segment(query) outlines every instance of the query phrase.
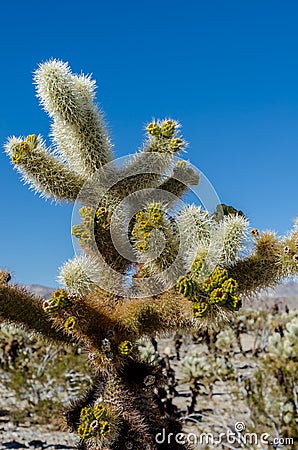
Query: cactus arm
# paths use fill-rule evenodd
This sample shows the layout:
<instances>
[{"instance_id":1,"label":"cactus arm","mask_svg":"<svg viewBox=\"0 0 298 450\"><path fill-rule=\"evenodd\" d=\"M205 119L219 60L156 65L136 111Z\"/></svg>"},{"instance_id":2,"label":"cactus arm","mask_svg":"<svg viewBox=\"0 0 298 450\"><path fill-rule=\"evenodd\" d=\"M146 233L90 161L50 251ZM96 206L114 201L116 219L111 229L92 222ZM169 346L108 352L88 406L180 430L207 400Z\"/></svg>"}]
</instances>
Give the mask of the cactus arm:
<instances>
[{"instance_id":1,"label":"cactus arm","mask_svg":"<svg viewBox=\"0 0 298 450\"><path fill-rule=\"evenodd\" d=\"M174 167L172 176L168 177L158 188L171 193L177 198L181 198L188 191L190 186L196 186L199 182L199 176L191 167L187 167L187 163L184 161L179 161L175 167Z\"/></svg>"},{"instance_id":2,"label":"cactus arm","mask_svg":"<svg viewBox=\"0 0 298 450\"><path fill-rule=\"evenodd\" d=\"M20 138L12 137L8 140L5 146L6 153L10 156L16 168L22 175L24 181L30 185L35 191L40 193L44 198L51 198L57 201L65 200L68 201L73 201L77 198L84 181L81 177L70 170L67 167L58 157L48 152L45 145L40 136L30 135L24 140Z\"/></svg>"},{"instance_id":3,"label":"cactus arm","mask_svg":"<svg viewBox=\"0 0 298 450\"><path fill-rule=\"evenodd\" d=\"M161 181L161 175L166 171L170 169L173 161L174 155L185 148L186 142L180 137L179 130L180 125L171 119L162 121L152 122L146 127L147 135L146 139L139 152L134 155L129 159L127 164L119 172L119 177L121 181L115 186L114 194L121 199L125 197L133 192L148 188L153 188L159 186Z\"/></svg>"},{"instance_id":4,"label":"cactus arm","mask_svg":"<svg viewBox=\"0 0 298 450\"><path fill-rule=\"evenodd\" d=\"M52 340L58 343L68 344L72 342L72 339L64 333L56 331L43 308L43 300L39 297L35 296L19 286L1 284L0 287L0 322L11 323L22 326L26 331L39 333L47 340Z\"/></svg>"},{"instance_id":5,"label":"cactus arm","mask_svg":"<svg viewBox=\"0 0 298 450\"><path fill-rule=\"evenodd\" d=\"M252 252L248 257L240 259L228 267L229 275L239 283L239 291L245 295L257 293L262 289L270 288L275 286L285 278L296 277L298 273L298 268L297 239L298 236L297 225L289 236L282 238L278 238L272 231L264 232L259 234L257 230L253 228L252 232L254 235L254 247Z\"/></svg>"},{"instance_id":6,"label":"cactus arm","mask_svg":"<svg viewBox=\"0 0 298 450\"><path fill-rule=\"evenodd\" d=\"M191 302L182 295L173 289L162 294L154 297L135 299L119 302L116 307L114 313L122 327L127 331L127 336L133 340L144 336L161 335L180 329L189 330L194 327L194 321L191 312Z\"/></svg>"},{"instance_id":7,"label":"cactus arm","mask_svg":"<svg viewBox=\"0 0 298 450\"><path fill-rule=\"evenodd\" d=\"M108 137L102 114L94 102L95 92L95 82L88 76L72 74L68 65L58 60L51 60L40 65L36 71L34 78L36 85L37 94L43 107L54 120L52 126L52 137L60 153L68 162L71 168L83 176L88 177L103 165L112 160L112 146Z\"/></svg>"}]
</instances>

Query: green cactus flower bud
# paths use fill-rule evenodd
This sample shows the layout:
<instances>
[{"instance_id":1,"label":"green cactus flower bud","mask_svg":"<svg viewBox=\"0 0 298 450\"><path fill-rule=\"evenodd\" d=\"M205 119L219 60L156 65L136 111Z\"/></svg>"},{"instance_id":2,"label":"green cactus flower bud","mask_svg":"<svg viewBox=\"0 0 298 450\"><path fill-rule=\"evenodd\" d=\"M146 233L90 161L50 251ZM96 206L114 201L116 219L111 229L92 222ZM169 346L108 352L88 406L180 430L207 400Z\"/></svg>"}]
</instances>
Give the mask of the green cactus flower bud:
<instances>
[{"instance_id":1,"label":"green cactus flower bud","mask_svg":"<svg viewBox=\"0 0 298 450\"><path fill-rule=\"evenodd\" d=\"M222 289L224 288L217 288L213 290L210 295L210 303L214 303L224 305L226 302L228 298L228 294Z\"/></svg>"},{"instance_id":2,"label":"green cactus flower bud","mask_svg":"<svg viewBox=\"0 0 298 450\"><path fill-rule=\"evenodd\" d=\"M194 316L194 317L199 318L205 317L208 313L210 308L208 303L203 301L199 301L201 302L196 302L192 304L191 309Z\"/></svg>"},{"instance_id":3,"label":"green cactus flower bud","mask_svg":"<svg viewBox=\"0 0 298 450\"><path fill-rule=\"evenodd\" d=\"M180 293L181 293L186 297L192 298L193 297L198 293L198 286L196 282L192 279L187 276L181 276L178 280L176 286Z\"/></svg>"},{"instance_id":4,"label":"green cactus flower bud","mask_svg":"<svg viewBox=\"0 0 298 450\"><path fill-rule=\"evenodd\" d=\"M11 157L11 159L14 165L15 163L16 165L21 163L23 159L23 156L25 156L21 153L18 152L14 153Z\"/></svg>"},{"instance_id":5,"label":"green cactus flower bud","mask_svg":"<svg viewBox=\"0 0 298 450\"><path fill-rule=\"evenodd\" d=\"M121 355L128 355L132 352L133 348L133 346L132 342L126 340L122 342L118 345L118 350Z\"/></svg>"},{"instance_id":6,"label":"green cactus flower bud","mask_svg":"<svg viewBox=\"0 0 298 450\"><path fill-rule=\"evenodd\" d=\"M161 125L161 135L167 138L172 138L175 132L176 125L174 121L170 120L166 120L168 121L163 121Z\"/></svg>"},{"instance_id":7,"label":"green cactus flower bud","mask_svg":"<svg viewBox=\"0 0 298 450\"><path fill-rule=\"evenodd\" d=\"M151 223L155 226L159 226L162 225L163 221L163 217L162 213L158 212L153 212L151 213L150 214L150 219Z\"/></svg>"},{"instance_id":8,"label":"green cactus flower bud","mask_svg":"<svg viewBox=\"0 0 298 450\"><path fill-rule=\"evenodd\" d=\"M176 151L182 150L185 144L183 140L179 138L174 138L173 140L172 138L169 144L170 148L173 152L178 152Z\"/></svg>"},{"instance_id":9,"label":"green cactus flower bud","mask_svg":"<svg viewBox=\"0 0 298 450\"><path fill-rule=\"evenodd\" d=\"M147 218L147 216L145 212L143 211L139 211L136 215L136 219L138 222L142 220L146 220Z\"/></svg>"},{"instance_id":10,"label":"green cactus flower bud","mask_svg":"<svg viewBox=\"0 0 298 450\"><path fill-rule=\"evenodd\" d=\"M91 407L83 407L80 413L80 418L84 421L92 421L94 418L93 411Z\"/></svg>"},{"instance_id":11,"label":"green cactus flower bud","mask_svg":"<svg viewBox=\"0 0 298 450\"><path fill-rule=\"evenodd\" d=\"M29 154L30 148L28 143L24 141L22 141L17 145L16 150L11 156L12 162L15 164L21 164L23 161L25 156Z\"/></svg>"},{"instance_id":12,"label":"green cactus flower bud","mask_svg":"<svg viewBox=\"0 0 298 450\"><path fill-rule=\"evenodd\" d=\"M89 206L85 206L81 208L80 208L79 212L81 216L81 217L85 218L89 217L93 218L93 217L95 213L95 209L93 207Z\"/></svg>"},{"instance_id":13,"label":"green cactus flower bud","mask_svg":"<svg viewBox=\"0 0 298 450\"><path fill-rule=\"evenodd\" d=\"M81 241L85 242L83 243L88 243L92 242L92 235L90 230L86 229L85 229L83 233L82 233L80 237Z\"/></svg>"},{"instance_id":14,"label":"green cactus flower bud","mask_svg":"<svg viewBox=\"0 0 298 450\"><path fill-rule=\"evenodd\" d=\"M147 209L149 214L154 213L163 213L163 211L162 204L159 202L153 202L149 204Z\"/></svg>"},{"instance_id":15,"label":"green cactus flower bud","mask_svg":"<svg viewBox=\"0 0 298 450\"><path fill-rule=\"evenodd\" d=\"M63 289L58 289L54 291L52 295L52 299L55 304L58 308L62 308L66 306L70 303L69 296L68 292Z\"/></svg>"},{"instance_id":16,"label":"green cactus flower bud","mask_svg":"<svg viewBox=\"0 0 298 450\"><path fill-rule=\"evenodd\" d=\"M146 128L147 132L151 135L156 137L160 136L161 132L161 130L159 126L156 122L151 122Z\"/></svg>"},{"instance_id":17,"label":"green cactus flower bud","mask_svg":"<svg viewBox=\"0 0 298 450\"><path fill-rule=\"evenodd\" d=\"M146 231L150 231L152 230L152 226L150 226L149 222L145 220L141 220L143 221L138 222L138 227L142 230Z\"/></svg>"},{"instance_id":18,"label":"green cactus flower bud","mask_svg":"<svg viewBox=\"0 0 298 450\"><path fill-rule=\"evenodd\" d=\"M193 263L191 267L191 271L196 275L199 275L204 264L204 259L202 258L197 258Z\"/></svg>"},{"instance_id":19,"label":"green cactus flower bud","mask_svg":"<svg viewBox=\"0 0 298 450\"><path fill-rule=\"evenodd\" d=\"M200 287L201 287L201 288L204 292L208 293L212 292L212 291L215 287L212 282L210 277L206 279L205 279L203 283L202 283Z\"/></svg>"},{"instance_id":20,"label":"green cactus flower bud","mask_svg":"<svg viewBox=\"0 0 298 450\"><path fill-rule=\"evenodd\" d=\"M78 319L77 318L73 316L69 316L66 320L64 324L65 329L69 330L70 331L74 330L76 328L78 321Z\"/></svg>"},{"instance_id":21,"label":"green cactus flower bud","mask_svg":"<svg viewBox=\"0 0 298 450\"><path fill-rule=\"evenodd\" d=\"M111 428L110 424L106 421L101 421L100 424L100 432L102 435L106 435L106 434L110 433L111 429Z\"/></svg>"},{"instance_id":22,"label":"green cactus flower bud","mask_svg":"<svg viewBox=\"0 0 298 450\"><path fill-rule=\"evenodd\" d=\"M81 238L81 236L83 233L85 229L83 226L79 225L76 225L72 227L72 235L77 238Z\"/></svg>"},{"instance_id":23,"label":"green cactus flower bud","mask_svg":"<svg viewBox=\"0 0 298 450\"><path fill-rule=\"evenodd\" d=\"M136 238L138 236L139 232L138 227L136 226L134 226L132 230L131 235Z\"/></svg>"},{"instance_id":24,"label":"green cactus flower bud","mask_svg":"<svg viewBox=\"0 0 298 450\"><path fill-rule=\"evenodd\" d=\"M30 150L30 148L28 142L22 141L19 145L19 151L24 154L28 154Z\"/></svg>"},{"instance_id":25,"label":"green cactus flower bud","mask_svg":"<svg viewBox=\"0 0 298 450\"><path fill-rule=\"evenodd\" d=\"M104 207L100 207L96 210L96 214L95 214L97 219L100 220L105 219L107 216L107 209Z\"/></svg>"},{"instance_id":26,"label":"green cactus flower bud","mask_svg":"<svg viewBox=\"0 0 298 450\"><path fill-rule=\"evenodd\" d=\"M77 431L78 435L81 439L85 439L91 436L91 431L89 427L89 423L87 422L82 422L84 423L80 424Z\"/></svg>"},{"instance_id":27,"label":"green cactus flower bud","mask_svg":"<svg viewBox=\"0 0 298 450\"><path fill-rule=\"evenodd\" d=\"M237 311L241 308L242 304L242 302L239 296L230 296L227 301L225 306L230 310L233 311Z\"/></svg>"},{"instance_id":28,"label":"green cactus flower bud","mask_svg":"<svg viewBox=\"0 0 298 450\"><path fill-rule=\"evenodd\" d=\"M35 149L36 148L38 143L38 139L36 135L35 134L31 134L26 137L26 144L27 142L29 146L33 149Z\"/></svg>"},{"instance_id":29,"label":"green cactus flower bud","mask_svg":"<svg viewBox=\"0 0 298 450\"><path fill-rule=\"evenodd\" d=\"M144 253L148 250L149 246L147 242L143 241L137 244L136 248L140 253Z\"/></svg>"},{"instance_id":30,"label":"green cactus flower bud","mask_svg":"<svg viewBox=\"0 0 298 450\"><path fill-rule=\"evenodd\" d=\"M93 408L93 413L94 417L98 420L102 419L107 416L106 415L107 411L105 406L101 403L97 405Z\"/></svg>"},{"instance_id":31,"label":"green cactus flower bud","mask_svg":"<svg viewBox=\"0 0 298 450\"><path fill-rule=\"evenodd\" d=\"M86 228L92 229L94 225L94 219L91 217L84 217L83 222L83 226Z\"/></svg>"},{"instance_id":32,"label":"green cactus flower bud","mask_svg":"<svg viewBox=\"0 0 298 450\"><path fill-rule=\"evenodd\" d=\"M238 287L238 285L237 281L232 278L228 278L222 285L222 289L228 294L234 295L237 291Z\"/></svg>"},{"instance_id":33,"label":"green cactus flower bud","mask_svg":"<svg viewBox=\"0 0 298 450\"><path fill-rule=\"evenodd\" d=\"M215 268L215 269L211 275L211 281L214 287L220 287L228 278L228 273L226 269L219 268Z\"/></svg>"}]
</instances>

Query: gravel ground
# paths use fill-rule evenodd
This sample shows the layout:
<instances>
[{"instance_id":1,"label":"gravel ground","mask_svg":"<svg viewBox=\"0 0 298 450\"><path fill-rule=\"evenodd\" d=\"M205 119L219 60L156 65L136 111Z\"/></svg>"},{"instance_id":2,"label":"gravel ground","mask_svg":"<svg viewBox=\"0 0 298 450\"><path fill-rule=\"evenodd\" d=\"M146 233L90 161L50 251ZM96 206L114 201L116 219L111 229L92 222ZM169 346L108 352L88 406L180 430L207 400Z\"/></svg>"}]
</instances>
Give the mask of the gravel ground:
<instances>
[{"instance_id":1,"label":"gravel ground","mask_svg":"<svg viewBox=\"0 0 298 450\"><path fill-rule=\"evenodd\" d=\"M24 424L16 426L11 424L10 422L5 422L5 419L1 418L0 421L0 450L15 449L55 450L74 449L78 440L76 436L69 433L54 431L49 427L41 427L37 425L27 424L29 425Z\"/></svg>"}]
</instances>

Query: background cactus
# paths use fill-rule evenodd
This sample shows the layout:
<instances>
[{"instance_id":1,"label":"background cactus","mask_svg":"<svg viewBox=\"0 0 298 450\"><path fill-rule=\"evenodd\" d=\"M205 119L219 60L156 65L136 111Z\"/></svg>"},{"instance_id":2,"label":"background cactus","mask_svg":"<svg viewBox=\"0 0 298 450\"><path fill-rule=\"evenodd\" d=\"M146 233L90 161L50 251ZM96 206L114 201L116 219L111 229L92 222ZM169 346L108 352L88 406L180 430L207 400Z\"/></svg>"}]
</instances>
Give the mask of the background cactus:
<instances>
[{"instance_id":1,"label":"background cactus","mask_svg":"<svg viewBox=\"0 0 298 450\"><path fill-rule=\"evenodd\" d=\"M52 120L53 150L47 148L41 136L30 135L24 138L11 137L4 148L24 180L43 196L59 201L76 201L80 206L80 224L75 224L72 231L84 253L61 266L59 278L64 288L55 291L48 302L37 298L17 286L9 286L9 274L0 275L0 319L5 322L13 322L62 344L78 343L85 351L94 373L94 383L84 397L73 402L65 412L65 426L79 434L80 448L117 449L187 449L186 444L156 442L155 435L165 429L167 434L181 431L181 423L161 409L154 392L164 382L161 368L152 361L141 359L138 344L140 339L179 330L188 332L205 327L214 327L221 322L227 322L240 307L243 298L264 288L275 286L282 278L296 275L298 271L297 248L298 224L287 237L280 238L271 232L252 231L251 243L244 249L248 234L248 222L241 211L222 205L210 213L195 205L181 207L180 197L193 185L199 183L199 174L185 161L177 161L174 156L186 147L178 122L171 119L151 122L146 128L146 140L138 152L119 166L113 158L112 148L102 115L94 101L95 83L88 76L72 74L68 65L54 59L39 66L34 77L40 102Z\"/></svg>"}]
</instances>

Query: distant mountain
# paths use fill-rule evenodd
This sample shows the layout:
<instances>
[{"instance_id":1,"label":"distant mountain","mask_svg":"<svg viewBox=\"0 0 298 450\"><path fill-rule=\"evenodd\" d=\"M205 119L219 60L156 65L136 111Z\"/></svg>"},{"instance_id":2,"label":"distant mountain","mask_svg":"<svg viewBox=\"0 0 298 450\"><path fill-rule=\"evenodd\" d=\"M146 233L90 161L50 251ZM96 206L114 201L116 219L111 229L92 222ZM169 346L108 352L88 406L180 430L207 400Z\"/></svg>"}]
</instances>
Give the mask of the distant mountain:
<instances>
[{"instance_id":1,"label":"distant mountain","mask_svg":"<svg viewBox=\"0 0 298 450\"><path fill-rule=\"evenodd\" d=\"M51 288L40 285L32 284L34 285L25 285L24 287L36 295L46 299L50 297L52 293L55 289L53 288Z\"/></svg>"},{"instance_id":2,"label":"distant mountain","mask_svg":"<svg viewBox=\"0 0 298 450\"><path fill-rule=\"evenodd\" d=\"M275 288L262 291L258 296L250 301L248 301L247 306L252 306L270 308L276 303L282 310L286 306L290 309L298 309L298 281L288 281L279 285Z\"/></svg>"},{"instance_id":3,"label":"distant mountain","mask_svg":"<svg viewBox=\"0 0 298 450\"><path fill-rule=\"evenodd\" d=\"M257 297L247 301L244 306L268 307L272 307L274 304L278 304L282 309L287 305L291 309L298 309L298 281L289 281L279 285L274 289L269 289L260 293ZM35 294L44 298L49 298L55 289L47 287L40 285L25 285L27 289Z\"/></svg>"}]
</instances>

